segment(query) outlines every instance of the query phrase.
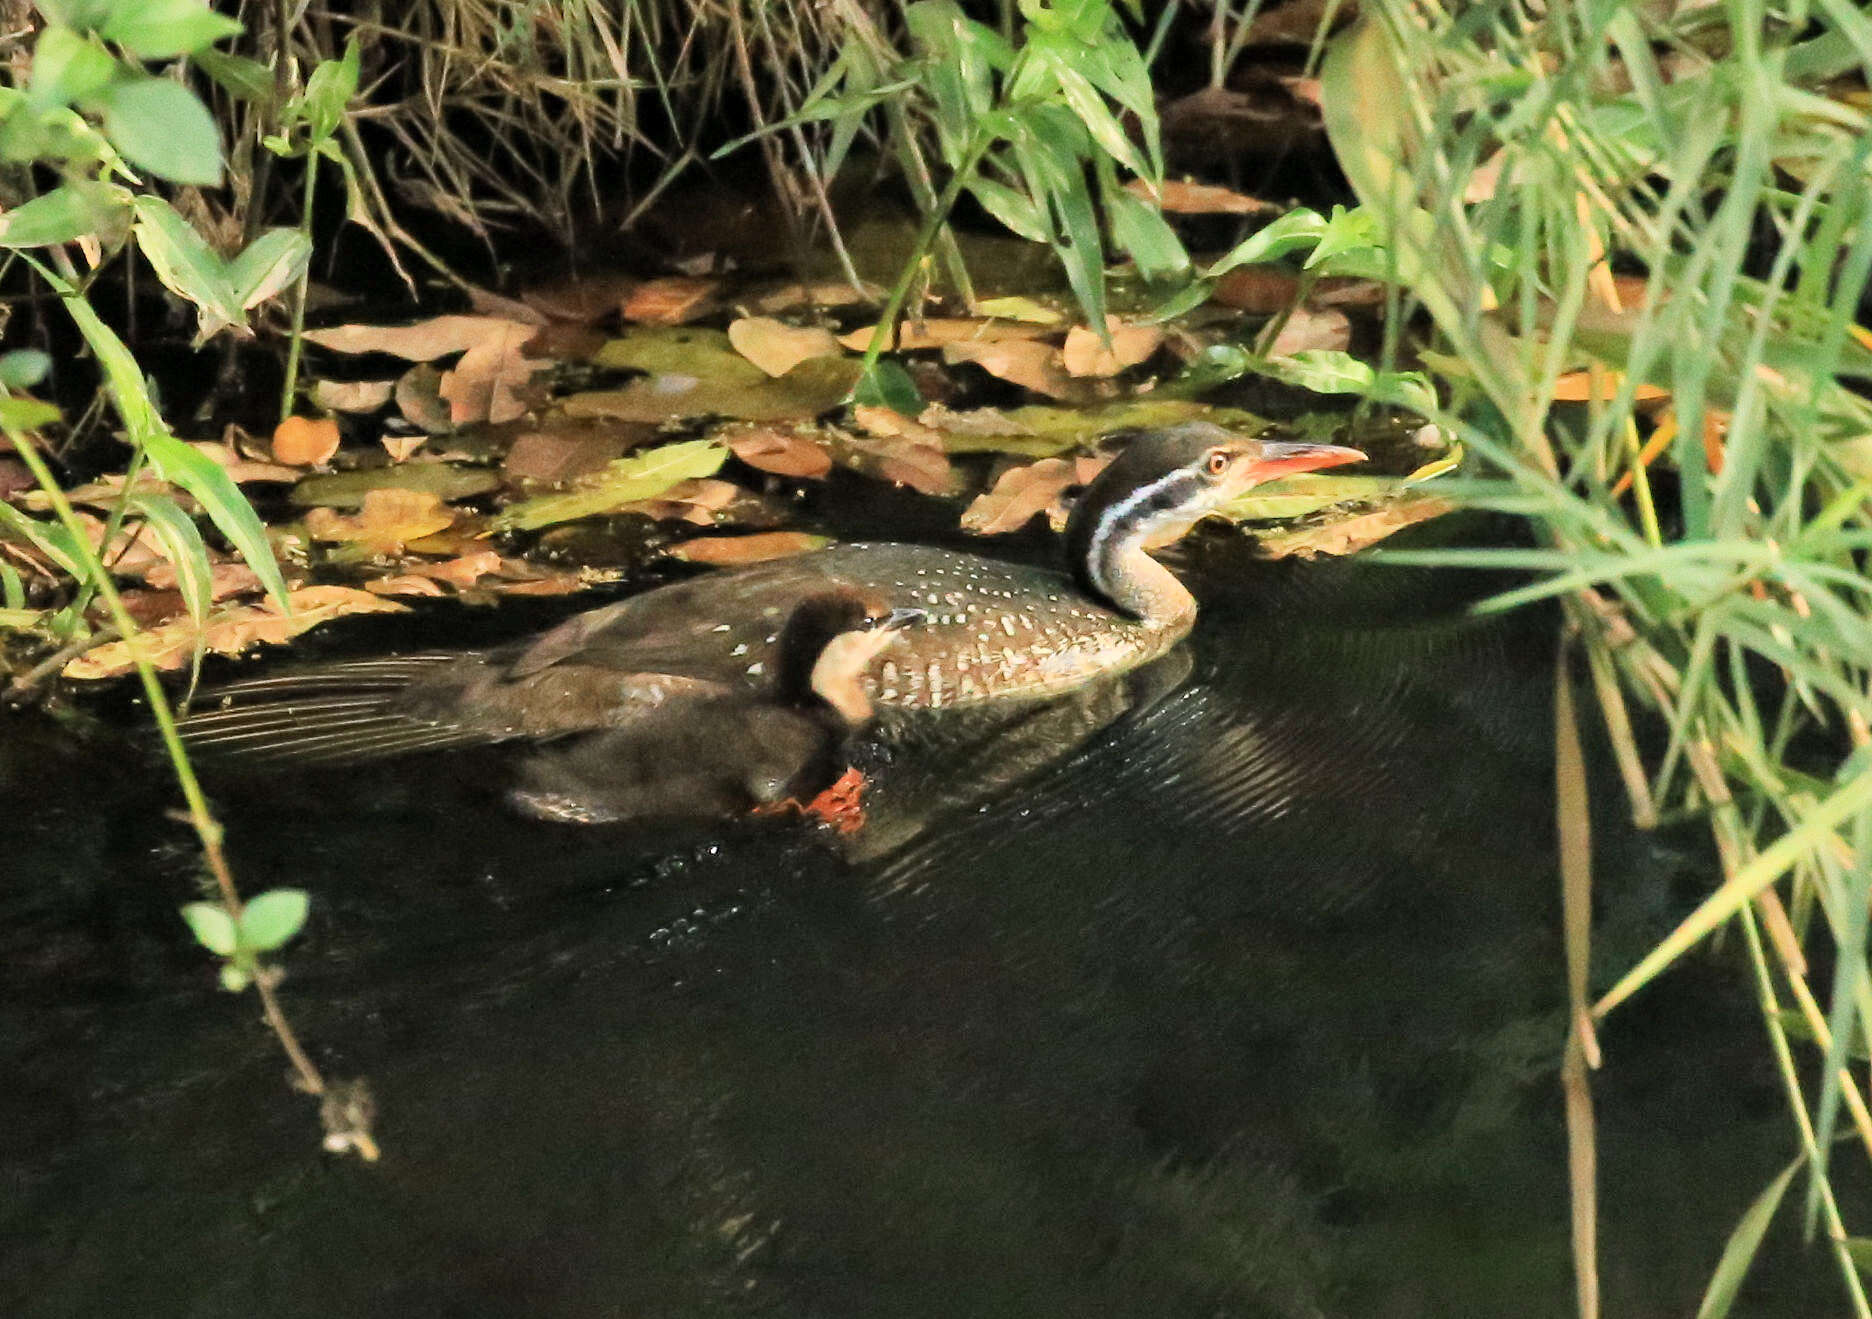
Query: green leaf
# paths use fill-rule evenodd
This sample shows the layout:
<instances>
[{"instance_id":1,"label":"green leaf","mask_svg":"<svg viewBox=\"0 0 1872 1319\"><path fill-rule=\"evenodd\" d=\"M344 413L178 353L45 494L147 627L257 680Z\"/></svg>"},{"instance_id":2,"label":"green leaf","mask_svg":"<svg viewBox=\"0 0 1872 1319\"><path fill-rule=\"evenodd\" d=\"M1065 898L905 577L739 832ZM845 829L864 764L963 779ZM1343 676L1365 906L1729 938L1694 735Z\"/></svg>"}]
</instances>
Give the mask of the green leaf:
<instances>
[{"instance_id":1,"label":"green leaf","mask_svg":"<svg viewBox=\"0 0 1872 1319\"><path fill-rule=\"evenodd\" d=\"M218 85L237 98L264 104L272 102L276 89L274 75L267 66L247 57L232 55L209 47L198 50L191 55L191 63L202 70Z\"/></svg>"},{"instance_id":2,"label":"green leaf","mask_svg":"<svg viewBox=\"0 0 1872 1319\"><path fill-rule=\"evenodd\" d=\"M214 42L242 31L242 24L231 18L214 12L201 0L135 0L131 3L119 3L99 30L104 38L124 46L131 53L143 59L156 60L191 54Z\"/></svg>"},{"instance_id":3,"label":"green leaf","mask_svg":"<svg viewBox=\"0 0 1872 1319\"><path fill-rule=\"evenodd\" d=\"M218 956L232 956L238 944L236 924L222 904L209 902L193 902L180 908L182 917L190 927L200 945Z\"/></svg>"},{"instance_id":4,"label":"green leaf","mask_svg":"<svg viewBox=\"0 0 1872 1319\"><path fill-rule=\"evenodd\" d=\"M285 608L289 593L266 534L265 526L225 469L210 458L164 432L147 436L143 443L147 457L158 475L187 491L202 505L208 516L259 577L269 594Z\"/></svg>"},{"instance_id":5,"label":"green leaf","mask_svg":"<svg viewBox=\"0 0 1872 1319\"><path fill-rule=\"evenodd\" d=\"M243 309L249 309L284 290L298 279L308 265L312 250L309 238L297 229L273 228L258 236L231 264L228 274L236 304Z\"/></svg>"},{"instance_id":6,"label":"green leaf","mask_svg":"<svg viewBox=\"0 0 1872 1319\"><path fill-rule=\"evenodd\" d=\"M1050 243L1054 237L1043 208L1014 188L987 178L975 177L968 182L968 189L991 215L1020 237L1039 243Z\"/></svg>"},{"instance_id":7,"label":"green leaf","mask_svg":"<svg viewBox=\"0 0 1872 1319\"><path fill-rule=\"evenodd\" d=\"M114 10L127 2L132 4L136 0L35 0L36 7L51 21L87 32L108 20Z\"/></svg>"},{"instance_id":8,"label":"green leaf","mask_svg":"<svg viewBox=\"0 0 1872 1319\"><path fill-rule=\"evenodd\" d=\"M853 390L853 401L860 405L885 407L906 416L916 416L923 410L924 401L912 378L898 362L879 359L860 380Z\"/></svg>"},{"instance_id":9,"label":"green leaf","mask_svg":"<svg viewBox=\"0 0 1872 1319\"><path fill-rule=\"evenodd\" d=\"M1156 207L1121 188L1110 188L1104 194L1105 208L1114 245L1130 254L1144 277L1153 281L1178 277L1190 269L1190 260L1180 240Z\"/></svg>"},{"instance_id":10,"label":"green leaf","mask_svg":"<svg viewBox=\"0 0 1872 1319\"><path fill-rule=\"evenodd\" d=\"M0 427L9 432L26 432L57 422L62 418L58 407L39 400L21 396L0 398Z\"/></svg>"},{"instance_id":11,"label":"green leaf","mask_svg":"<svg viewBox=\"0 0 1872 1319\"><path fill-rule=\"evenodd\" d=\"M1212 279L1241 265L1268 262L1293 251L1314 246L1326 234L1327 220L1307 208L1300 208L1279 217L1242 242L1204 272L1205 277Z\"/></svg>"},{"instance_id":12,"label":"green leaf","mask_svg":"<svg viewBox=\"0 0 1872 1319\"><path fill-rule=\"evenodd\" d=\"M0 248L27 248L53 245L112 230L123 213L130 194L118 186L77 179L72 179L0 217Z\"/></svg>"},{"instance_id":13,"label":"green leaf","mask_svg":"<svg viewBox=\"0 0 1872 1319\"><path fill-rule=\"evenodd\" d=\"M276 889L259 894L245 904L238 925L239 945L242 949L258 952L270 951L283 945L302 929L309 906L309 897L305 891L296 889Z\"/></svg>"},{"instance_id":14,"label":"green leaf","mask_svg":"<svg viewBox=\"0 0 1872 1319\"><path fill-rule=\"evenodd\" d=\"M0 501L0 538L9 537L24 541L51 559L74 578L85 576L83 551L62 525L30 518L9 504Z\"/></svg>"},{"instance_id":15,"label":"green leaf","mask_svg":"<svg viewBox=\"0 0 1872 1319\"><path fill-rule=\"evenodd\" d=\"M1256 369L1275 378L1320 393L1356 393L1377 401L1399 405L1427 417L1437 410L1436 394L1427 377L1419 372L1382 372L1349 354L1333 350L1309 350L1259 363Z\"/></svg>"},{"instance_id":16,"label":"green leaf","mask_svg":"<svg viewBox=\"0 0 1872 1319\"><path fill-rule=\"evenodd\" d=\"M66 105L92 96L109 83L120 67L107 51L67 27L53 27L44 32L33 51L27 103L35 109Z\"/></svg>"},{"instance_id":17,"label":"green leaf","mask_svg":"<svg viewBox=\"0 0 1872 1319\"><path fill-rule=\"evenodd\" d=\"M223 180L219 132L207 108L185 85L163 78L131 78L111 85L102 99L104 128L107 137L129 162L171 182L217 187Z\"/></svg>"},{"instance_id":18,"label":"green leaf","mask_svg":"<svg viewBox=\"0 0 1872 1319\"><path fill-rule=\"evenodd\" d=\"M197 344L205 341L223 328L244 324L242 304L229 277L229 266L166 200L151 193L135 197L135 232L141 248L161 282L175 294L197 307L199 322Z\"/></svg>"},{"instance_id":19,"label":"green leaf","mask_svg":"<svg viewBox=\"0 0 1872 1319\"><path fill-rule=\"evenodd\" d=\"M220 969L220 982L224 990L231 993L238 993L244 990L252 981L251 973L241 967L232 963L224 963Z\"/></svg>"},{"instance_id":20,"label":"green leaf","mask_svg":"<svg viewBox=\"0 0 1872 1319\"><path fill-rule=\"evenodd\" d=\"M322 61L312 72L297 108L315 142L331 137L343 121L346 109L357 88L359 76L359 46L354 36L348 43L343 59Z\"/></svg>"},{"instance_id":21,"label":"green leaf","mask_svg":"<svg viewBox=\"0 0 1872 1319\"><path fill-rule=\"evenodd\" d=\"M51 357L39 349L16 349L0 355L0 384L11 390L26 390L39 383L47 374L51 365Z\"/></svg>"},{"instance_id":22,"label":"green leaf","mask_svg":"<svg viewBox=\"0 0 1872 1319\"><path fill-rule=\"evenodd\" d=\"M161 542L166 555L177 571L177 587L192 618L198 621L206 617L211 601L212 563L206 546L193 520L169 497L158 494L140 493L131 496L127 502L129 511L145 518Z\"/></svg>"},{"instance_id":23,"label":"green leaf","mask_svg":"<svg viewBox=\"0 0 1872 1319\"><path fill-rule=\"evenodd\" d=\"M713 475L726 459L728 449L718 443L697 440L669 444L611 462L605 469L579 480L573 490L528 500L511 506L493 521L495 530L530 530L560 522L607 513L624 504L654 498L679 482Z\"/></svg>"},{"instance_id":24,"label":"green leaf","mask_svg":"<svg viewBox=\"0 0 1872 1319\"><path fill-rule=\"evenodd\" d=\"M1807 1162L1804 1155L1792 1162L1760 1193L1744 1214L1729 1238L1697 1312L1696 1319L1723 1319L1729 1312L1783 1196L1794 1175Z\"/></svg>"}]
</instances>

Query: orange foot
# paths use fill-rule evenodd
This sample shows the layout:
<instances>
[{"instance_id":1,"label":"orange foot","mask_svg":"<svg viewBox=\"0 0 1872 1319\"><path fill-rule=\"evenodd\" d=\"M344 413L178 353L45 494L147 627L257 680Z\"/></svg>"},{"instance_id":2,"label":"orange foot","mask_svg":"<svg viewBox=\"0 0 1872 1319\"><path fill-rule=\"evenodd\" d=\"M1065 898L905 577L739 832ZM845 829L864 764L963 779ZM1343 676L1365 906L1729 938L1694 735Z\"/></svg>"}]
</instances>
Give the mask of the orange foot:
<instances>
[{"instance_id":1,"label":"orange foot","mask_svg":"<svg viewBox=\"0 0 1872 1319\"><path fill-rule=\"evenodd\" d=\"M867 781L861 770L849 766L840 777L803 808L803 813L809 817L818 819L833 827L843 836L857 832L865 823L862 796Z\"/></svg>"},{"instance_id":2,"label":"orange foot","mask_svg":"<svg viewBox=\"0 0 1872 1319\"><path fill-rule=\"evenodd\" d=\"M790 798L753 808L752 814L766 816L791 813L829 825L842 835L853 834L863 827L865 820L861 797L867 781L862 771L854 767L847 769L835 782L806 804Z\"/></svg>"}]
</instances>

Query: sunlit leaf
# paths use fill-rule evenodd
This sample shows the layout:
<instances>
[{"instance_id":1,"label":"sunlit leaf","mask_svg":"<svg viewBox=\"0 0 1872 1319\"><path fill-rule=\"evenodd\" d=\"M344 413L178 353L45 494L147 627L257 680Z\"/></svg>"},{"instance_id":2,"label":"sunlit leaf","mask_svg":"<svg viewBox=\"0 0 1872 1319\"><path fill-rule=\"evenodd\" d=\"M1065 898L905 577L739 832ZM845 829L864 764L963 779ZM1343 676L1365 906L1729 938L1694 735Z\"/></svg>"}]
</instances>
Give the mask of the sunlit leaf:
<instances>
[{"instance_id":1,"label":"sunlit leaf","mask_svg":"<svg viewBox=\"0 0 1872 1319\"><path fill-rule=\"evenodd\" d=\"M233 919L220 903L194 902L181 907L180 913L202 947L218 956L232 956L238 944L237 928Z\"/></svg>"},{"instance_id":2,"label":"sunlit leaf","mask_svg":"<svg viewBox=\"0 0 1872 1319\"><path fill-rule=\"evenodd\" d=\"M302 929L308 912L310 896L301 889L275 889L256 895L245 903L238 922L238 944L244 949L257 952L271 951L283 945Z\"/></svg>"},{"instance_id":3,"label":"sunlit leaf","mask_svg":"<svg viewBox=\"0 0 1872 1319\"><path fill-rule=\"evenodd\" d=\"M218 129L206 107L185 85L165 78L145 77L121 80L111 85L101 97L105 134L127 161L173 183L218 186L222 180L221 142Z\"/></svg>"},{"instance_id":4,"label":"sunlit leaf","mask_svg":"<svg viewBox=\"0 0 1872 1319\"><path fill-rule=\"evenodd\" d=\"M728 457L727 447L710 441L689 441L666 445L611 462L603 471L579 479L571 490L513 504L494 520L496 530L530 530L574 519L604 514L623 504L657 497L684 480L714 475Z\"/></svg>"}]
</instances>

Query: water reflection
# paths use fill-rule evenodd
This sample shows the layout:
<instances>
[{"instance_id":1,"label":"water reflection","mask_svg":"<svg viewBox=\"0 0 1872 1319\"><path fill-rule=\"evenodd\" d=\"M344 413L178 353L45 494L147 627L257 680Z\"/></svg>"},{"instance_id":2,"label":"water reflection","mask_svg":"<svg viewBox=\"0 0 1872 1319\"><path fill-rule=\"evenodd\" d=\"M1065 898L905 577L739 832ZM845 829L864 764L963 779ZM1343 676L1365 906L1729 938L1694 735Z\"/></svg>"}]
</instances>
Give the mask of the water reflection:
<instances>
[{"instance_id":1,"label":"water reflection","mask_svg":"<svg viewBox=\"0 0 1872 1319\"><path fill-rule=\"evenodd\" d=\"M220 995L172 916L193 865L182 832L150 825L167 798L158 769L127 776L122 742L9 726L6 791L18 865L6 876L0 1114L0 1309L9 1314L1030 1316L1556 1316L1570 1313L1562 1132L1554 1073L1563 1004L1549 813L1549 619L1462 620L1453 581L1349 564L1248 566L1198 551L1211 599L1181 675L1053 724L974 732L886 767L874 854L852 861L796 829L548 826L502 810L500 752L224 785L236 862L248 885L301 884L318 895L312 928L290 957L289 1002L334 1075L368 1074L380 1098L385 1162L370 1169L319 1155L310 1104L290 1095L247 1003ZM1737 1214L1787 1155L1786 1123L1742 1005L1713 971L1690 970L1609 1031L1601 1097L1608 1313L1686 1313ZM1608 782L1600 836L1609 943L1634 946L1670 919L1676 855L1619 829ZM1783 1247L1745 1299L1750 1314L1819 1314L1835 1304L1826 1274ZM103 783L112 796L102 817L77 801Z\"/></svg>"}]
</instances>

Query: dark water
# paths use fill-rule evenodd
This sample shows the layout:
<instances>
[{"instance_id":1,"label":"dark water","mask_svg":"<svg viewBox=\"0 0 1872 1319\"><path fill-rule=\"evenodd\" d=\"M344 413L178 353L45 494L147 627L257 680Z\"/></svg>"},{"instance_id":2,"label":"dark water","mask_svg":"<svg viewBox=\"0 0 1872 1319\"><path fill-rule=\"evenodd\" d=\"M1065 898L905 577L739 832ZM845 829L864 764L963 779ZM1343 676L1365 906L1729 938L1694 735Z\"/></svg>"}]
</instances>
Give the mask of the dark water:
<instances>
[{"instance_id":1,"label":"dark water","mask_svg":"<svg viewBox=\"0 0 1872 1319\"><path fill-rule=\"evenodd\" d=\"M1554 1066L1563 1032L1551 811L1551 618L1463 619L1460 581L1358 564L1250 565L1213 553L1191 679L1172 694L883 858L854 865L796 830L578 829L527 823L499 808L497 754L222 785L236 867L249 889L292 883L316 895L312 925L289 955L288 1006L330 1075L367 1075L381 1103L378 1166L321 1155L311 1102L290 1092L251 999L222 995L173 913L191 895L193 854L161 769L122 737L13 716L0 729L6 855L0 886L0 1314L363 1316L1561 1316L1571 1312L1563 1131ZM1720 964L1675 973L1611 1023L1598 1089L1608 1315L1688 1315L1737 1215L1791 1152L1791 1136L1753 1014ZM1674 920L1701 882L1696 840L1635 836L1604 774L1597 790L1601 971L1615 973ZM1842 1309L1829 1261L1788 1235L1771 1246L1738 1314L1813 1315ZM447 625L485 634L548 618L501 614ZM383 644L366 626L341 645Z\"/></svg>"}]
</instances>

